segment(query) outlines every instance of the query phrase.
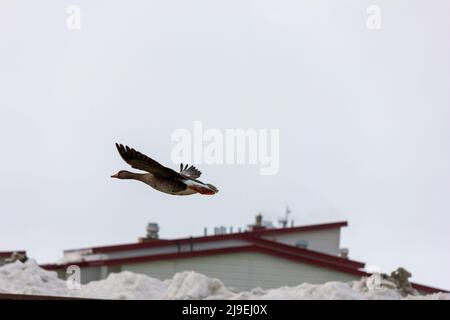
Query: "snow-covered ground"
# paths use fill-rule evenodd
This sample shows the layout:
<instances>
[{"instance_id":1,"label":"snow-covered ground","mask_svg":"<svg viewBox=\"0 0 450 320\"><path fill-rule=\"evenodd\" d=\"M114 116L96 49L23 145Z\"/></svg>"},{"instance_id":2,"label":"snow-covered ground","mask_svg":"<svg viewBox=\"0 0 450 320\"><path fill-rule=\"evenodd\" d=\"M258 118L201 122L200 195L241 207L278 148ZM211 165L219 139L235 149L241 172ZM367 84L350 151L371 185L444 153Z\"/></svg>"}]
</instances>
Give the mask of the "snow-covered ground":
<instances>
[{"instance_id":1,"label":"snow-covered ground","mask_svg":"<svg viewBox=\"0 0 450 320\"><path fill-rule=\"evenodd\" d=\"M47 271L39 267L35 260L29 260L25 263L17 262L0 267L0 292L7 293L32 294L112 299L404 299L397 290L385 288L381 289L369 289L368 280L364 279L350 283L336 282L329 282L321 285L303 284L291 287L284 287L266 290L258 288L248 292L235 292L227 287L218 279L214 279L192 271L187 271L175 274L173 278L163 281L143 275L130 272L123 272L111 275L105 280L92 282L77 289L69 289L66 281L59 279L55 272ZM441 293L424 296L409 296L405 299L443 299L450 300L450 294Z\"/></svg>"}]
</instances>

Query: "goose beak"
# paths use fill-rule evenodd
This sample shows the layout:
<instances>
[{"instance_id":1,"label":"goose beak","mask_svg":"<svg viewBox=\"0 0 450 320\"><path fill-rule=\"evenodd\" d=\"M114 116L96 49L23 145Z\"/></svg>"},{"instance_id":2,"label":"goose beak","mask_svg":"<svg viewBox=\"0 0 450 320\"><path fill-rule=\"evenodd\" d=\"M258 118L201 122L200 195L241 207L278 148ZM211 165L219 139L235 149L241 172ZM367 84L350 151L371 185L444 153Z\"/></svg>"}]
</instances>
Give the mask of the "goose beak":
<instances>
[{"instance_id":1,"label":"goose beak","mask_svg":"<svg viewBox=\"0 0 450 320\"><path fill-rule=\"evenodd\" d=\"M117 172L116 174L112 175L111 174L111 178L119 178L119 176Z\"/></svg>"}]
</instances>

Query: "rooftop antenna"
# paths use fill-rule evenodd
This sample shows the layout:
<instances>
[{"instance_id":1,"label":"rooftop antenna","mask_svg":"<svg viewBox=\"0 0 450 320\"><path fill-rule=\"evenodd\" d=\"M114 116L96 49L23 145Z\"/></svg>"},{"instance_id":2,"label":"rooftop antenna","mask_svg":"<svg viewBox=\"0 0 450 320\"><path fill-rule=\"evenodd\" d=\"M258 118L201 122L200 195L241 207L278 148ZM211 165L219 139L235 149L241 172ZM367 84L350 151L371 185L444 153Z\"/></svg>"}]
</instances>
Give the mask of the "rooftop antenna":
<instances>
[{"instance_id":1,"label":"rooftop antenna","mask_svg":"<svg viewBox=\"0 0 450 320\"><path fill-rule=\"evenodd\" d=\"M288 220L289 215L291 212L290 208L287 206L286 205L285 216L286 217L279 219L278 223L279 222L281 224L282 228L287 228L288 223L289 219Z\"/></svg>"}]
</instances>

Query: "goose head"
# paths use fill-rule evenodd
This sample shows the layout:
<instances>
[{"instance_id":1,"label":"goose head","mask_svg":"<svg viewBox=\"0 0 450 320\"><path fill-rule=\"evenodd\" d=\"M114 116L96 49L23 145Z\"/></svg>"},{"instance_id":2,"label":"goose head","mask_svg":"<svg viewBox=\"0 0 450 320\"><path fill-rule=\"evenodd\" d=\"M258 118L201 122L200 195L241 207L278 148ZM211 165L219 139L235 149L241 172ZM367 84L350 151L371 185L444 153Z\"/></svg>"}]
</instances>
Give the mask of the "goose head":
<instances>
[{"instance_id":1,"label":"goose head","mask_svg":"<svg viewBox=\"0 0 450 320\"><path fill-rule=\"evenodd\" d=\"M115 174L111 175L111 178L124 179L131 179L135 178L135 174L131 172L125 170L121 170Z\"/></svg>"}]
</instances>

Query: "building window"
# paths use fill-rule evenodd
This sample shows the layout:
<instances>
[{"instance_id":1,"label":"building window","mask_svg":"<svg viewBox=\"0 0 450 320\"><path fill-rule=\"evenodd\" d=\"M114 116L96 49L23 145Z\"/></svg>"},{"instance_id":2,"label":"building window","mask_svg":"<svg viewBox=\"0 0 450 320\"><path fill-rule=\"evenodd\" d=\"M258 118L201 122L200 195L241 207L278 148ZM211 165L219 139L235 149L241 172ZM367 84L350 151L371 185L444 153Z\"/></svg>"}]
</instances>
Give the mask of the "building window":
<instances>
[{"instance_id":1,"label":"building window","mask_svg":"<svg viewBox=\"0 0 450 320\"><path fill-rule=\"evenodd\" d=\"M307 249L308 245L308 242L305 240L298 240L297 242L296 240L295 246L301 248Z\"/></svg>"}]
</instances>

